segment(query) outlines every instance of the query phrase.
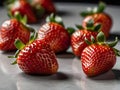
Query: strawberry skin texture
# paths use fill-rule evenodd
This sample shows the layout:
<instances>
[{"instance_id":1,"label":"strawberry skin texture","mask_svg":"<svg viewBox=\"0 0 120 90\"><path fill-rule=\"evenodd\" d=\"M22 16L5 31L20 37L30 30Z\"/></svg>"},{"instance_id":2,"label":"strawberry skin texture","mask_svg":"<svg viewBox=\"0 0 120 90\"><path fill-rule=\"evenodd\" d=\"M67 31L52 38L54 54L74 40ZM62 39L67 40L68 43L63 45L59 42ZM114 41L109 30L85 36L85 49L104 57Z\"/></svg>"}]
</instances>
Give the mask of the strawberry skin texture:
<instances>
[{"instance_id":1,"label":"strawberry skin texture","mask_svg":"<svg viewBox=\"0 0 120 90\"><path fill-rule=\"evenodd\" d=\"M55 53L58 53L66 51L69 47L70 45L70 36L67 31L64 27L56 23L50 22L51 23L46 23L39 29L38 34L38 39L43 40L44 40L50 44L50 46Z\"/></svg>"},{"instance_id":2,"label":"strawberry skin texture","mask_svg":"<svg viewBox=\"0 0 120 90\"><path fill-rule=\"evenodd\" d=\"M95 44L91 45L85 48L82 53L81 57L82 67L83 70L87 76L96 76L106 72L112 69L113 65L114 66L116 62L116 56L113 50L113 49L108 46L104 45L100 45Z\"/></svg>"},{"instance_id":3,"label":"strawberry skin texture","mask_svg":"<svg viewBox=\"0 0 120 90\"><path fill-rule=\"evenodd\" d=\"M100 13L96 14L90 15L86 17L85 18L82 23L83 27L86 27L86 23L91 19L95 20L94 21L94 24L99 23L101 23L102 24L101 29L104 33L106 37L109 37L109 35L112 25L112 19L108 14L104 13Z\"/></svg>"},{"instance_id":4,"label":"strawberry skin texture","mask_svg":"<svg viewBox=\"0 0 120 90\"><path fill-rule=\"evenodd\" d=\"M22 16L26 15L28 20L28 23L36 23L37 21L35 14L33 12L32 8L29 3L25 0L18 0L13 3L11 8L10 9L10 10L13 15L17 12L19 12Z\"/></svg>"},{"instance_id":5,"label":"strawberry skin texture","mask_svg":"<svg viewBox=\"0 0 120 90\"><path fill-rule=\"evenodd\" d=\"M51 49L49 45L49 44L46 43L46 42L38 40L35 40L34 42L24 47L26 48L22 49L18 55L17 62L18 65L22 71L28 74L36 74L45 75L52 74L56 73L58 69L58 65L55 54Z\"/></svg>"},{"instance_id":6,"label":"strawberry skin texture","mask_svg":"<svg viewBox=\"0 0 120 90\"><path fill-rule=\"evenodd\" d=\"M19 38L22 42L26 44L29 40L30 35L30 31L21 23L15 19L11 19L6 21L5 21L0 28L0 50L7 51L16 50L16 48L14 44L15 39Z\"/></svg>"},{"instance_id":7,"label":"strawberry skin texture","mask_svg":"<svg viewBox=\"0 0 120 90\"><path fill-rule=\"evenodd\" d=\"M33 0L34 3L37 4L39 3L46 11L46 13L50 14L51 13L55 13L56 11L56 9L54 5L52 0Z\"/></svg>"},{"instance_id":8,"label":"strawberry skin texture","mask_svg":"<svg viewBox=\"0 0 120 90\"><path fill-rule=\"evenodd\" d=\"M73 53L77 56L80 57L83 50L86 46L87 46L89 45L85 42L85 38L87 38L89 41L91 37L91 34L95 39L96 37L98 33L99 32L95 32L88 30L78 30L74 32L71 37L71 45Z\"/></svg>"}]
</instances>

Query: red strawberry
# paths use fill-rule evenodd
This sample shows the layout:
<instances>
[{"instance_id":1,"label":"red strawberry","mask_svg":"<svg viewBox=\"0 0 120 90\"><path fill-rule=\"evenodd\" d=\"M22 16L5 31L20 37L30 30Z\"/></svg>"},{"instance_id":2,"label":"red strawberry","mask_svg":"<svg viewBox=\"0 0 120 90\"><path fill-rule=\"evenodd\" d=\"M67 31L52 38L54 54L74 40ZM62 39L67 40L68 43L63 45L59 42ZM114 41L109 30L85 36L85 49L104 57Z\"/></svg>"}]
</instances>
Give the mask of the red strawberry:
<instances>
[{"instance_id":1,"label":"red strawberry","mask_svg":"<svg viewBox=\"0 0 120 90\"><path fill-rule=\"evenodd\" d=\"M17 0L15 1L11 4L9 5L8 9L11 14L12 12L13 17L17 11L18 12L23 16L26 15L28 20L28 23L36 23L37 21L35 14L33 12L31 5L25 0Z\"/></svg>"},{"instance_id":2,"label":"red strawberry","mask_svg":"<svg viewBox=\"0 0 120 90\"><path fill-rule=\"evenodd\" d=\"M87 28L79 28L78 26L79 30L77 30L72 34L71 39L71 45L73 53L77 56L80 57L83 50L86 46L88 46L86 42L85 43L85 38L88 38L90 41L91 35L95 38L96 37L98 33L100 28L100 24L97 24L94 28L93 23L94 23L91 19L87 24ZM90 25L92 26L89 26Z\"/></svg>"},{"instance_id":3,"label":"red strawberry","mask_svg":"<svg viewBox=\"0 0 120 90\"><path fill-rule=\"evenodd\" d=\"M38 32L38 39L43 40L44 40L49 43L52 49L55 53L59 53L65 51L69 48L70 44L70 36L66 29L64 27L62 22L61 22L61 18L57 16L54 16L52 13L50 17L47 17L48 22L47 22L41 26L41 27ZM59 23L54 20L59 19L60 21Z\"/></svg>"},{"instance_id":4,"label":"red strawberry","mask_svg":"<svg viewBox=\"0 0 120 90\"><path fill-rule=\"evenodd\" d=\"M32 0L32 2L34 5L34 6L38 5L38 4L44 8L46 13L50 14L51 13L55 13L56 11L56 9L53 2L51 1L53 0Z\"/></svg>"},{"instance_id":5,"label":"red strawberry","mask_svg":"<svg viewBox=\"0 0 120 90\"><path fill-rule=\"evenodd\" d=\"M102 11L105 9L105 5L102 1L101 4L100 2L98 8L95 8L81 13L81 15L85 17L82 23L83 27L85 27L88 20L89 21L91 19L95 20L94 21L94 24L99 23L101 23L102 24L101 29L104 33L106 37L108 37L112 26L112 21L113 23L111 16L108 14Z\"/></svg>"},{"instance_id":6,"label":"red strawberry","mask_svg":"<svg viewBox=\"0 0 120 90\"><path fill-rule=\"evenodd\" d=\"M107 44L102 37L103 37L103 33L101 32L100 32L97 37L97 42L95 42L95 41L90 44L92 45L90 45L84 49L81 56L82 68L86 75L89 76L96 76L106 72L112 69L113 65L114 66L116 62L116 54L120 56L120 51L119 51L114 48L111 48L117 44L118 40L116 37L116 40L114 42L110 43Z\"/></svg>"},{"instance_id":7,"label":"red strawberry","mask_svg":"<svg viewBox=\"0 0 120 90\"><path fill-rule=\"evenodd\" d=\"M17 63L20 69L24 72L28 74L34 74L45 75L54 74L56 73L58 69L58 65L55 54L50 47L49 44L48 45L45 41L39 40L35 40L25 46L22 42L19 41L21 40L16 40L15 44L16 46L19 50L14 57L16 58L16 62L12 63L14 64Z\"/></svg>"},{"instance_id":8,"label":"red strawberry","mask_svg":"<svg viewBox=\"0 0 120 90\"><path fill-rule=\"evenodd\" d=\"M19 38L23 43L27 43L29 40L30 34L30 30L29 29L31 28L29 28L17 20L15 19L12 19L5 21L0 28L0 50L6 51L15 50L16 50L16 46L15 48L14 43L15 39Z\"/></svg>"}]
</instances>

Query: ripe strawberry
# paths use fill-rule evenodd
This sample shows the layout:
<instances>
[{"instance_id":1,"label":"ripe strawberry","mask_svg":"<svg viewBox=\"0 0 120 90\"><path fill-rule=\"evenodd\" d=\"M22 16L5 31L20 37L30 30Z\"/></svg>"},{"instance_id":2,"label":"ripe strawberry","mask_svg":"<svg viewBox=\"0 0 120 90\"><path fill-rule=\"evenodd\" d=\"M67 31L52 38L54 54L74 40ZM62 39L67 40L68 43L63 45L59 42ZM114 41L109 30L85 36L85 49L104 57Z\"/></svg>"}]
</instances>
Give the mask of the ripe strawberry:
<instances>
[{"instance_id":1,"label":"ripe strawberry","mask_svg":"<svg viewBox=\"0 0 120 90\"><path fill-rule=\"evenodd\" d=\"M104 39L105 37L103 39L104 34L101 32L100 32L97 37L97 41L96 43L94 39L93 41L95 42L92 42L92 43L87 40L86 41L92 44L90 45L84 49L81 55L82 68L86 75L91 77L92 76L96 76L106 72L112 69L113 65L114 66L116 62L116 55L119 55L120 57L120 51L119 51L116 49L112 47L115 46L117 44L118 40L117 37L115 41L110 43L106 43Z\"/></svg>"},{"instance_id":2,"label":"ripe strawberry","mask_svg":"<svg viewBox=\"0 0 120 90\"><path fill-rule=\"evenodd\" d=\"M15 0L15 1L9 4L8 5L8 9L9 13L10 13L14 16L16 12L19 12L22 16L26 15L27 17L28 23L36 23L37 21L35 14L33 12L31 5L25 0Z\"/></svg>"},{"instance_id":3,"label":"ripe strawberry","mask_svg":"<svg viewBox=\"0 0 120 90\"><path fill-rule=\"evenodd\" d=\"M81 13L81 16L85 17L82 23L82 24L84 28L86 26L86 22L91 19L95 20L94 21L94 24L99 23L101 23L102 24L101 29L104 33L106 37L109 37L109 33L111 29L112 25L112 21L113 23L111 16L108 14L104 12L103 12L105 8L105 4L102 2L98 4L100 5L96 8L96 7L92 9L89 8L88 10Z\"/></svg>"},{"instance_id":4,"label":"ripe strawberry","mask_svg":"<svg viewBox=\"0 0 120 90\"><path fill-rule=\"evenodd\" d=\"M47 17L47 22L41 26L38 32L38 39L43 40L44 40L49 43L52 49L55 53L59 53L65 51L69 48L70 44L70 36L69 34L63 25L63 22L62 22L60 17L56 16L55 17L52 13L51 15ZM61 21L56 21L57 19Z\"/></svg>"},{"instance_id":5,"label":"ripe strawberry","mask_svg":"<svg viewBox=\"0 0 120 90\"><path fill-rule=\"evenodd\" d=\"M16 64L17 63L20 69L24 72L28 74L34 74L45 75L54 74L56 73L58 69L58 65L55 54L50 47L49 44L48 45L45 41L39 40L34 40L34 39L31 41L26 45L23 44L20 40L16 40L15 43L16 47L19 49L17 53L16 53L14 57L16 58L16 61L12 64Z\"/></svg>"},{"instance_id":6,"label":"ripe strawberry","mask_svg":"<svg viewBox=\"0 0 120 90\"><path fill-rule=\"evenodd\" d=\"M88 38L90 41L91 35L94 37L96 37L100 29L100 26L102 25L98 24L95 26L93 26L93 23L95 23L91 20L89 20L87 24L87 28L84 28L80 26L80 29L78 25L78 28L80 30L76 30L71 36L71 45L73 53L77 56L80 57L83 50L86 46L88 46L86 42L85 43L85 38Z\"/></svg>"},{"instance_id":7,"label":"ripe strawberry","mask_svg":"<svg viewBox=\"0 0 120 90\"><path fill-rule=\"evenodd\" d=\"M50 14L51 13L55 13L56 11L56 9L53 2L51 1L53 0L32 0L32 3L34 7L38 6L38 5L42 6L45 10L45 13Z\"/></svg>"},{"instance_id":8,"label":"ripe strawberry","mask_svg":"<svg viewBox=\"0 0 120 90\"><path fill-rule=\"evenodd\" d=\"M0 28L0 50L7 51L16 50L16 46L15 48L14 43L15 39L19 38L23 43L27 43L29 41L30 33L30 28L23 24L19 21L16 19L11 19L6 21L5 21Z\"/></svg>"}]
</instances>

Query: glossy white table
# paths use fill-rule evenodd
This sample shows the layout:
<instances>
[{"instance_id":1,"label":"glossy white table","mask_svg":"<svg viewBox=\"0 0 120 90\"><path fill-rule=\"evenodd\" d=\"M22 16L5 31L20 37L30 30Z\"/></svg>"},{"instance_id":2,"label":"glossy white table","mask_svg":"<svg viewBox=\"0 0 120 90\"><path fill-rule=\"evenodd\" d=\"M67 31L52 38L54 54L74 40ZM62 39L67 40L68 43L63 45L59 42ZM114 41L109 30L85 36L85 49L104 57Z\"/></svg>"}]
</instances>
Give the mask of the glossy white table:
<instances>
[{"instance_id":1,"label":"glossy white table","mask_svg":"<svg viewBox=\"0 0 120 90\"><path fill-rule=\"evenodd\" d=\"M50 76L33 76L25 74L19 69L17 65L11 65L10 63L15 60L11 59L8 59L7 57L8 55L12 55L15 53L13 52L1 52L0 50L0 90L120 90L120 57L117 57L117 62L113 69L106 73L96 77L92 78L88 78L83 72L81 68L81 64L79 58L75 57L71 52L71 49L69 49L67 53L57 55L58 63L59 61L59 68L58 73L55 74ZM95 6L94 4L90 4L70 3L55 3L56 7L60 16L62 16L64 22L67 28L67 26L75 27L75 24L81 24L82 19L84 19L79 16L80 11L82 11L86 9L86 7L91 6ZM120 37L120 6L108 6L106 10L112 17L114 21L114 23L110 33L111 33L109 40L113 40L115 36L116 36ZM0 26L3 22L3 21L8 19L6 10L5 9L0 7ZM39 29L40 25L40 23L32 25L37 31ZM120 50L120 41L116 47L117 48Z\"/></svg>"}]
</instances>

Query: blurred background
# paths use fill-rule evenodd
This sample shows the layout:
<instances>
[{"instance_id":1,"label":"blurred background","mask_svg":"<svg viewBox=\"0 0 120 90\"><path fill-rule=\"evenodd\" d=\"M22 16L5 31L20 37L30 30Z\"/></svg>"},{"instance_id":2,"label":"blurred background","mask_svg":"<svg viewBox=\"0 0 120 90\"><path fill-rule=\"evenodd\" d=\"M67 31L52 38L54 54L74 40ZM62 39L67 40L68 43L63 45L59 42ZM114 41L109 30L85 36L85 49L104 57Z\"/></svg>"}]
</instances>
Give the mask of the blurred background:
<instances>
[{"instance_id":1,"label":"blurred background","mask_svg":"<svg viewBox=\"0 0 120 90\"><path fill-rule=\"evenodd\" d=\"M107 4L114 5L120 5L120 1L118 0L53 0L53 2L66 2L67 4L67 2L71 3L75 2L80 3L98 3L99 1L103 1ZM0 6L2 6L4 1L6 0L0 0Z\"/></svg>"},{"instance_id":2,"label":"blurred background","mask_svg":"<svg viewBox=\"0 0 120 90\"><path fill-rule=\"evenodd\" d=\"M73 3L71 2L84 3L98 3L100 1L106 2L106 4L116 5L120 5L120 1L118 0L52 0L55 2L69 2Z\"/></svg>"}]
</instances>

